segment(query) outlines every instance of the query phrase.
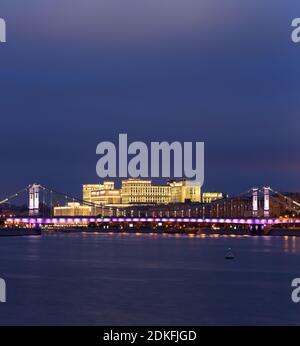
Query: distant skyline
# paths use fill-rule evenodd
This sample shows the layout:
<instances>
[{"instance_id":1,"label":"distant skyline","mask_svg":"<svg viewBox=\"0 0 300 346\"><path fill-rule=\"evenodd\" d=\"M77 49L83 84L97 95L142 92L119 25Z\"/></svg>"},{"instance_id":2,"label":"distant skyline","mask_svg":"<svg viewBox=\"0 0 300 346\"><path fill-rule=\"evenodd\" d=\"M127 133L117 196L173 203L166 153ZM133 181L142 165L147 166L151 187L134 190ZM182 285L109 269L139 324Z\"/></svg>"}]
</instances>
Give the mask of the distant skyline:
<instances>
[{"instance_id":1,"label":"distant skyline","mask_svg":"<svg viewBox=\"0 0 300 346\"><path fill-rule=\"evenodd\" d=\"M232 194L244 191L252 186L270 185L281 191L300 191L300 116L300 46L291 41L291 20L300 16L300 4L298 0L275 1L241 0L154 0L148 1L126 0L47 0L33 1L1 0L0 17L5 18L7 27L7 43L0 45L0 98L1 130L0 143L1 153L0 196L4 196L34 182L74 195L81 195L81 184L99 182L96 172L96 145L102 141L117 141L118 133L127 133L131 141L205 141L205 177L203 189L228 192Z\"/></svg>"}]
</instances>

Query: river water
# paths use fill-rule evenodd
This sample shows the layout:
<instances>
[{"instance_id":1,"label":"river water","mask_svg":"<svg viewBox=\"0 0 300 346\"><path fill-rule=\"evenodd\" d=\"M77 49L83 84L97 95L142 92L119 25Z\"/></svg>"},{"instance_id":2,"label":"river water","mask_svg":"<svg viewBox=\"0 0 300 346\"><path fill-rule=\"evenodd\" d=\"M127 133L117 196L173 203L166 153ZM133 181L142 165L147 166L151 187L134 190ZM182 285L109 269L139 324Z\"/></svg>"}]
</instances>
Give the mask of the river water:
<instances>
[{"instance_id":1,"label":"river water","mask_svg":"<svg viewBox=\"0 0 300 346\"><path fill-rule=\"evenodd\" d=\"M300 238L292 237L248 237L210 236L196 237L165 235L106 234L52 234L35 237L0 237L0 276L6 280L7 302L0 304L0 325L232 325L265 325L300 324L300 304L293 303L291 299L291 282L293 278L300 277ZM232 248L235 254L235 260L224 259L228 247Z\"/></svg>"}]
</instances>

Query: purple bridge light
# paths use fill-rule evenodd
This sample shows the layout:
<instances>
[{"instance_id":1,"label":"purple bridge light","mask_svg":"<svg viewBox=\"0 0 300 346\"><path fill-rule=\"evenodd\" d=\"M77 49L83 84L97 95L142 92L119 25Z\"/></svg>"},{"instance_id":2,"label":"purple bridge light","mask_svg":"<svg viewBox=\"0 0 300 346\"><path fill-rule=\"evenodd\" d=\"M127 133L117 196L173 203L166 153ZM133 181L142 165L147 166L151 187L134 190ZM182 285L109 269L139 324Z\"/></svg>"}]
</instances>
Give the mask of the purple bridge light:
<instances>
[{"instance_id":1,"label":"purple bridge light","mask_svg":"<svg viewBox=\"0 0 300 346\"><path fill-rule=\"evenodd\" d=\"M150 218L140 217L142 218L134 217L133 218L127 217L111 217L97 218L75 217L59 217L55 218L7 218L6 221L8 223L21 223L35 225L37 224L42 225L59 224L63 225L67 224L73 224L104 223L121 223L128 222L132 223L139 222L148 222L171 223L186 223L221 224L251 225L263 225L286 224L300 224L300 219L248 219L236 218L232 219L226 218L161 218Z\"/></svg>"}]
</instances>

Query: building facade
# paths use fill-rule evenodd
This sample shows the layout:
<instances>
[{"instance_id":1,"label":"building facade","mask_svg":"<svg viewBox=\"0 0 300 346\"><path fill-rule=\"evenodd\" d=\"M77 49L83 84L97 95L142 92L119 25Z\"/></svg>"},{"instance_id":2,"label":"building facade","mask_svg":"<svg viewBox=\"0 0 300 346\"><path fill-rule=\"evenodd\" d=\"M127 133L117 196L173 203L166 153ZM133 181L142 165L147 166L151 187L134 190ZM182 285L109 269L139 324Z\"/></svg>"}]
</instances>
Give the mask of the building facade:
<instances>
[{"instance_id":1,"label":"building facade","mask_svg":"<svg viewBox=\"0 0 300 346\"><path fill-rule=\"evenodd\" d=\"M201 189L199 185L184 179L175 181L171 181L164 185L154 185L150 179L130 178L129 179L123 180L120 189L116 189L113 182L105 182L102 184L89 184L83 185L83 200L89 202L99 205L122 205L126 206L134 204L145 204L143 205L154 204L186 203L186 201L197 202L201 202Z\"/></svg>"},{"instance_id":2,"label":"building facade","mask_svg":"<svg viewBox=\"0 0 300 346\"><path fill-rule=\"evenodd\" d=\"M199 185L194 182L189 181L185 179L171 181L168 183L170 187L171 197L170 203L184 203L187 201L200 203L201 201L201 189L200 185Z\"/></svg>"},{"instance_id":3,"label":"building facade","mask_svg":"<svg viewBox=\"0 0 300 346\"><path fill-rule=\"evenodd\" d=\"M98 204L95 201L96 198L97 200L97 194L94 193L97 192L110 190L114 190L114 182L106 181L102 183L104 184L84 184L82 188L83 194L83 200L90 203L94 203Z\"/></svg>"},{"instance_id":4,"label":"building facade","mask_svg":"<svg viewBox=\"0 0 300 346\"><path fill-rule=\"evenodd\" d=\"M227 196L227 195L221 192L204 192L202 195L202 202L205 203L212 203L214 201L226 198Z\"/></svg>"},{"instance_id":5,"label":"building facade","mask_svg":"<svg viewBox=\"0 0 300 346\"><path fill-rule=\"evenodd\" d=\"M70 203L62 207L59 206L54 208L54 216L90 216L97 215L112 214L114 209L121 215L123 210L131 206L155 206L173 204L180 204L188 202L193 203L199 203L201 200L201 190L200 186L185 180L171 181L164 185L154 185L151 180L135 178L130 178L122 181L121 188L115 188L114 182L105 181L103 184L83 184L83 200L88 204Z\"/></svg>"},{"instance_id":6,"label":"building facade","mask_svg":"<svg viewBox=\"0 0 300 346\"><path fill-rule=\"evenodd\" d=\"M121 192L119 189L104 189L102 190L96 191L92 191L91 194L90 201L95 204L103 206L106 205L122 205Z\"/></svg>"},{"instance_id":7,"label":"building facade","mask_svg":"<svg viewBox=\"0 0 300 346\"><path fill-rule=\"evenodd\" d=\"M135 179L128 179L122 181L121 193L122 203L126 205L137 204L166 204L170 203L171 199L171 195L170 186L164 185L152 185L151 180Z\"/></svg>"},{"instance_id":8,"label":"building facade","mask_svg":"<svg viewBox=\"0 0 300 346\"><path fill-rule=\"evenodd\" d=\"M78 216L90 216L92 212L92 207L86 206L76 202L72 202L65 205L67 206L62 206L54 207L54 215L55 217L66 216L71 216L69 217Z\"/></svg>"}]
</instances>

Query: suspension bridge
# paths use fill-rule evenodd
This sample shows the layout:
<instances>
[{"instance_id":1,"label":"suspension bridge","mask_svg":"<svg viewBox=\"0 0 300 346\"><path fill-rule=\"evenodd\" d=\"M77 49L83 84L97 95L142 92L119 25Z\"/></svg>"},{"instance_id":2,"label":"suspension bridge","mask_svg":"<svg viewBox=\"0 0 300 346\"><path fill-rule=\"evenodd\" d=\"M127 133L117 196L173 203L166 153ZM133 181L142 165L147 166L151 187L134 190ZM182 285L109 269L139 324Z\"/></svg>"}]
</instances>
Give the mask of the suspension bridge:
<instances>
[{"instance_id":1,"label":"suspension bridge","mask_svg":"<svg viewBox=\"0 0 300 346\"><path fill-rule=\"evenodd\" d=\"M106 225L113 224L117 227L124 225L146 224L151 227L157 225L170 225L175 228L181 225L196 226L205 226L209 227L213 225L228 227L242 227L252 229L260 229L273 226L296 227L300 225L300 202L269 187L252 188L237 196L215 201L211 203L191 203L148 206L140 206L136 205L122 208L111 206L107 208L55 190L39 184L31 184L16 193L9 196L0 201L0 206L10 204L16 199L23 195L28 199L28 211L22 215L7 217L3 221L7 224L25 224L30 226L53 225L59 225L64 226L93 224L102 227ZM69 201L75 202L90 207L91 213L89 217L78 216L54 217L53 210L55 206L65 204Z\"/></svg>"}]
</instances>

